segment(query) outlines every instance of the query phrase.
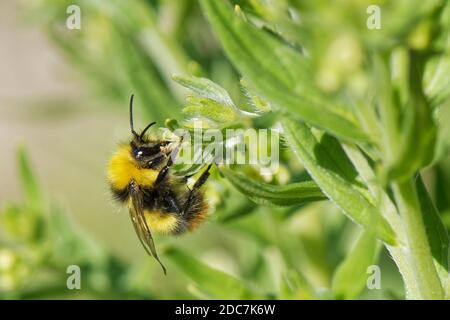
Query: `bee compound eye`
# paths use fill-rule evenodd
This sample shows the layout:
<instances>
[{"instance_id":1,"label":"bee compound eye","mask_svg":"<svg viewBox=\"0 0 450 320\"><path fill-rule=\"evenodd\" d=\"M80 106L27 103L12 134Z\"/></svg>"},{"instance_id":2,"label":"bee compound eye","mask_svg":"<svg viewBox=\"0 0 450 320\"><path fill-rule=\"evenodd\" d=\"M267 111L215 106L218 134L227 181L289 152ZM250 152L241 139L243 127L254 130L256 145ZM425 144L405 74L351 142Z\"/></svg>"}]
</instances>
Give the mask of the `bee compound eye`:
<instances>
[{"instance_id":1,"label":"bee compound eye","mask_svg":"<svg viewBox=\"0 0 450 320\"><path fill-rule=\"evenodd\" d=\"M134 157L136 158L140 158L142 157L144 153L141 148L140 148L134 147L136 148L133 148L132 152Z\"/></svg>"}]
</instances>

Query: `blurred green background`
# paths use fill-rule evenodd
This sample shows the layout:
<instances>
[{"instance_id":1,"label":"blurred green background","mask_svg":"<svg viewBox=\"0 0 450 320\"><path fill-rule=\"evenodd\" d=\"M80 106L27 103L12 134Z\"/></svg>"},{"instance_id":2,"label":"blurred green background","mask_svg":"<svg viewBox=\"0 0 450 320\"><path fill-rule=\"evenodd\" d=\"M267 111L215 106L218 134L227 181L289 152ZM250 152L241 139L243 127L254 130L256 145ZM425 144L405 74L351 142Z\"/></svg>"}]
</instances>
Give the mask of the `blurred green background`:
<instances>
[{"instance_id":1,"label":"blurred green background","mask_svg":"<svg viewBox=\"0 0 450 320\"><path fill-rule=\"evenodd\" d=\"M1 162L0 206L3 211L0 232L0 298L138 298L161 299L192 298L275 298L298 299L333 298L330 290L333 273L353 244L360 231L327 202L319 202L302 207L275 209L255 205L216 174L209 183L208 195L216 207L206 224L193 233L174 238L157 236L156 241L169 273L166 278L155 261L146 256L136 237L127 212L112 201L105 178L106 164L117 143L129 139L127 105L130 94L135 93L135 115L140 128L152 119L162 126L166 118L184 119L181 110L186 92L170 78L175 73L208 77L226 88L238 103L243 100L239 87L239 76L224 55L196 1L186 0L110 1L1 1L0 6L0 127ZM399 273L385 249L381 249L379 260L382 284L379 290L364 289L361 298L404 298L402 282ZM82 290L68 290L66 267L73 264L82 266ZM69 30L65 27L67 16L66 9L72 3L81 7L81 30ZM277 182L296 179L286 172L274 178ZM360 5L350 0L346 11L350 16ZM346 82L354 70L340 70L339 74ZM332 81L324 84L331 92L340 84ZM331 19L333 12L318 4L325 16ZM27 186L34 175L37 182ZM27 173L28 160L33 174ZM20 162L24 178L20 179Z\"/></svg>"}]
</instances>

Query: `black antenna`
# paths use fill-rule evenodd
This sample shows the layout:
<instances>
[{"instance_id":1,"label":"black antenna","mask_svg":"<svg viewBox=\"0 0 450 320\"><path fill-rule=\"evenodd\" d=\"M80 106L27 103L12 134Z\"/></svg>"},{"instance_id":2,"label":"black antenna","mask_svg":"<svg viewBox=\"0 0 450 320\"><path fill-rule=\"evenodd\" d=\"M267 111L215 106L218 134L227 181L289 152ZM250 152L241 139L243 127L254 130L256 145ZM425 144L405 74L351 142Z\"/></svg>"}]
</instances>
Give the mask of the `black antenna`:
<instances>
[{"instance_id":1,"label":"black antenna","mask_svg":"<svg viewBox=\"0 0 450 320\"><path fill-rule=\"evenodd\" d=\"M130 128L132 133L135 137L139 137L139 136L134 129L133 116L133 106L134 94L132 94L130 98L129 108L130 122Z\"/></svg>"},{"instance_id":2,"label":"black antenna","mask_svg":"<svg viewBox=\"0 0 450 320\"><path fill-rule=\"evenodd\" d=\"M157 123L155 122L153 122L151 123L145 127L143 131L141 133L139 137L141 141L143 137L146 132L149 128L155 124Z\"/></svg>"}]
</instances>

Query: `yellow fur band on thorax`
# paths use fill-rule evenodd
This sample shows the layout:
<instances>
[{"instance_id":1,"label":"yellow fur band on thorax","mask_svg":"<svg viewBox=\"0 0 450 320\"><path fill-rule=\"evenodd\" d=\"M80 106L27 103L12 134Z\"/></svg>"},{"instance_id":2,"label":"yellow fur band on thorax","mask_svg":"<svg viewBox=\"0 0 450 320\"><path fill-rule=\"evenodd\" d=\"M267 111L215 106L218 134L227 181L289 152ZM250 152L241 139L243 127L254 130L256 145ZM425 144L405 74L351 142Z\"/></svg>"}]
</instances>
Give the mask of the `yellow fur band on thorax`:
<instances>
[{"instance_id":1,"label":"yellow fur band on thorax","mask_svg":"<svg viewBox=\"0 0 450 320\"><path fill-rule=\"evenodd\" d=\"M122 145L113 156L107 168L108 179L113 187L119 190L122 190L128 186L132 179L139 185L144 187L148 187L152 185L158 176L158 171L151 169L143 169L138 167L136 162L131 153L131 147L128 145Z\"/></svg>"}]
</instances>

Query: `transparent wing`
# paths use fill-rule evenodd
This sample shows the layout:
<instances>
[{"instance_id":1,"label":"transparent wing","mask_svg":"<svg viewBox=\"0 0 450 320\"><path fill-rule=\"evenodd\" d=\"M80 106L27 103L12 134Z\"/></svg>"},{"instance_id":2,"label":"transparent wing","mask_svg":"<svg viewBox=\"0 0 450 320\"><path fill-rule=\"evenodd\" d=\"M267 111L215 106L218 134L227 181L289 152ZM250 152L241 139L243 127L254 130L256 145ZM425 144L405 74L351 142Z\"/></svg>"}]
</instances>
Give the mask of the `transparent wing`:
<instances>
[{"instance_id":1,"label":"transparent wing","mask_svg":"<svg viewBox=\"0 0 450 320\"><path fill-rule=\"evenodd\" d=\"M136 185L132 184L130 187L130 192L131 202L129 206L129 211L132 222L137 235L141 243L148 254L156 259L162 267L164 274L166 274L166 269L160 260L157 254L153 238L150 230L146 222L144 214L143 205L143 200L142 193Z\"/></svg>"}]
</instances>

